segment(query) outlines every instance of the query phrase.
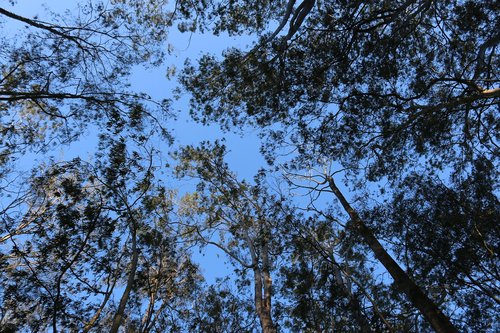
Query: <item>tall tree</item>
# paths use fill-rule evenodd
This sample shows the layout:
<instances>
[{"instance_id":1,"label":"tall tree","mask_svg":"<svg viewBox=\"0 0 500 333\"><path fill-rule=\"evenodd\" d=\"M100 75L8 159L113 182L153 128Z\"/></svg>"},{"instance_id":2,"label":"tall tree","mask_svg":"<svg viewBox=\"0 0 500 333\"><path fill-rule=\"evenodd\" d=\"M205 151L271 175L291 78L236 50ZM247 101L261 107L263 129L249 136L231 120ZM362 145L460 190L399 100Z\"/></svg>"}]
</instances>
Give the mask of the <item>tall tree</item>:
<instances>
[{"instance_id":1,"label":"tall tree","mask_svg":"<svg viewBox=\"0 0 500 333\"><path fill-rule=\"evenodd\" d=\"M238 180L224 161L225 147L218 143L210 144L205 143L200 148L186 147L175 155L179 162L177 169L180 176L190 176L199 182L196 192L186 194L181 201L179 212L189 238L202 246L213 246L223 251L234 265L239 291L243 293L247 283L253 286L255 316L259 317L262 332L275 332L277 328L305 331L395 331L386 316L391 315L390 302L386 302L383 314L375 299L379 296L367 289L377 287L370 284L368 270L362 271L359 278L355 266L363 266L363 258L350 255L340 248L345 245L341 232L332 226L331 221L319 215L306 218L289 204L283 193L272 195L265 187L265 173L258 174L254 184ZM218 308L226 304L228 291L221 290ZM219 330L219 322L207 323L199 320L197 325L211 325L212 329ZM232 316L241 316L243 310L232 311ZM253 278L246 278L246 272L252 272ZM236 308L237 300L232 300ZM363 302L370 302L368 307ZM403 325L398 321L398 328Z\"/></svg>"},{"instance_id":2,"label":"tall tree","mask_svg":"<svg viewBox=\"0 0 500 333\"><path fill-rule=\"evenodd\" d=\"M221 13L215 25L216 31L222 27L231 34L249 31L258 35L259 39L250 51L229 49L221 59L208 55L199 60L198 66L188 64L181 79L185 88L193 94L192 111L195 118L204 122L217 121L226 128L256 126L262 128L268 139L263 148L272 164L278 148L288 147L297 151L289 165L294 169L308 169L333 160L345 171L355 190L365 186L366 181L389 180L384 190L398 185L410 169L431 176L451 171L458 177L466 176L478 159L485 159L494 166L498 156L498 98L500 94L497 71L499 62L495 49L499 42L499 22L494 1L475 2L471 1L396 1L366 2L290 1L274 4L261 0L254 5L235 1L217 3L210 8ZM456 331L450 321L438 308L438 300L416 285L414 279L395 260L376 237L370 223L361 218L358 210L339 189L331 174L326 174L324 179L326 186L349 215L353 228L395 279L400 289L437 332ZM265 12L253 20L242 19L237 12L247 7ZM277 22L275 31L267 29L273 19ZM408 215L408 224L419 224ZM405 238L400 233L398 242Z\"/></svg>"},{"instance_id":3,"label":"tall tree","mask_svg":"<svg viewBox=\"0 0 500 333\"><path fill-rule=\"evenodd\" d=\"M189 254L179 245L176 229L170 219L173 195L154 179L155 167L151 154L144 161L138 153L130 152L121 140L105 142L110 151L93 166L80 160L50 165L34 173L22 201L4 211L1 217L1 270L2 282L0 300L1 316L0 323L13 325L19 330L28 329L38 331L50 329L54 332L68 330L89 331L110 330L116 332L122 326L143 332L169 328L176 331L178 317L172 315L171 311L184 311L191 306L193 291L199 287L200 277L196 265L191 262Z\"/></svg>"},{"instance_id":4,"label":"tall tree","mask_svg":"<svg viewBox=\"0 0 500 333\"><path fill-rule=\"evenodd\" d=\"M269 333L277 332L277 326L272 314L273 283L272 272L275 268L276 259L280 252L280 237L277 231L277 226L284 217L280 216L279 201L267 194L262 183L262 176L256 179L257 183L253 185L238 180L234 174L230 172L224 160L225 147L216 142L213 146L206 144L198 148L186 147L177 156L179 163L177 169L181 175L190 176L198 178L197 192L187 195L184 200L183 212L192 218L198 215L202 217L201 221L187 226L194 240L206 245L212 245L225 252L229 258L236 266L238 271L243 274L247 271L251 271L253 275L254 308L259 318L262 332ZM218 239L212 239L213 234L218 232Z\"/></svg>"},{"instance_id":5,"label":"tall tree","mask_svg":"<svg viewBox=\"0 0 500 333\"><path fill-rule=\"evenodd\" d=\"M199 289L200 276L187 251L182 248L174 226L169 219L174 195L156 180L156 154L146 149L150 136L158 133L171 140L164 128L169 109L167 101L154 101L147 94L133 91L128 80L133 69L140 65L155 66L164 60L167 33L177 10L162 0L154 1L121 0L112 2L80 1L75 11L62 14L48 13L44 19L21 15L16 7L0 7L0 24L21 29L11 35L6 28L0 37L0 184L0 219L0 326L20 330L85 331L120 330L148 332L169 330L173 332L185 329L180 318L188 317L194 291ZM31 176L21 175L10 169L11 163L28 152L49 152L55 146L72 142L84 136L89 128L101 141L93 163L86 163L79 159L36 166Z\"/></svg>"}]
</instances>

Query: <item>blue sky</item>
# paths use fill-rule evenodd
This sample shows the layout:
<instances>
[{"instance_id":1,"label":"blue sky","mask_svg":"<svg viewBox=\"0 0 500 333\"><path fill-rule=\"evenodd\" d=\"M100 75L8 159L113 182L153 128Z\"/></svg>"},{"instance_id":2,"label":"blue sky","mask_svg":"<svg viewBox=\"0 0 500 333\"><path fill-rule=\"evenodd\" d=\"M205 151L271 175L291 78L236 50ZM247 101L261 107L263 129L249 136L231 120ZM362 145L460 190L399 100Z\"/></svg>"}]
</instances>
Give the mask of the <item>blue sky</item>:
<instances>
[{"instance_id":1,"label":"blue sky","mask_svg":"<svg viewBox=\"0 0 500 333\"><path fill-rule=\"evenodd\" d=\"M242 49L250 49L251 40L250 36L232 37L226 35L214 36L209 34L181 33L172 27L168 41L173 47L171 54L166 56L166 60L161 66L145 68L141 66L136 67L130 79L131 87L134 91L145 92L154 99L159 100L166 98L174 99L172 107L178 116L176 120L170 118L165 125L172 133L175 140L174 147L168 147L163 143L162 159L169 160L169 152L183 145L197 145L200 141L208 140L212 141L223 139L228 148L227 161L232 169L240 179L251 180L260 167L265 167L265 161L259 152L260 144L256 130L246 129L243 135L235 133L223 133L217 125L204 126L193 121L189 115L189 95L185 92L179 100L175 100L173 91L179 84L176 77L167 79L167 70L174 65L179 73L187 57L194 61L204 53L219 55L226 49L233 46ZM56 161L69 160L78 156L85 160L91 160L96 149L98 132L91 127L79 141L73 143L69 146L59 146L48 154L34 155L29 155L20 160L20 170L30 170L34 163L46 160L51 157ZM62 13L66 10L75 8L78 1L50 0L40 1L20 0L15 7L6 6L16 13L29 17L37 15L39 19L49 21L45 8L55 12ZM215 277L222 277L228 274L228 266L221 270L221 265L227 261L225 254L212 246L207 246L200 257L195 250L195 257L201 264L208 282L212 282ZM165 180L165 186L176 189L181 193L194 190L193 182L179 181L167 176ZM13 33L22 28L22 24L13 24L7 21L5 27ZM330 196L320 198L318 204L322 205L331 200ZM308 198L299 198L299 202L307 202Z\"/></svg>"},{"instance_id":2,"label":"blue sky","mask_svg":"<svg viewBox=\"0 0 500 333\"><path fill-rule=\"evenodd\" d=\"M204 53L219 55L227 48L233 46L245 49L251 42L249 37L212 36L208 34L180 33L172 26L169 38L169 42L173 47L171 54L166 56L166 61L159 67L145 68L139 65L133 72L130 81L132 90L146 93L158 101L167 98L174 100L172 107L177 115L177 120L171 119L164 126L171 131L175 140L174 147L166 147L162 153L162 159L169 159L168 152L183 145L196 145L202 141L208 140L212 141L223 139L228 149L227 160L232 170L236 172L240 179L252 179L259 168L265 166L265 162L259 152L259 141L255 132L248 130L243 134L223 133L217 125L204 126L193 121L189 115L189 95L185 94L178 100L173 98L173 90L179 86L176 77L167 79L167 70L174 65L179 73L187 57L194 60ZM17 170L28 171L35 165L50 158L56 161L69 160L78 156L85 160L91 160L97 146L97 131L90 127L80 140L69 145L61 146L45 154L27 154L18 161ZM57 13L63 13L66 9L73 10L79 1L51 0L45 1L19 0L15 6L6 5L6 8L20 15L31 17L37 16L41 20L50 21L47 14L47 9ZM202 267L207 282L212 283L216 277L225 277L231 269L227 262L225 254L212 246L208 246L200 253L194 251L195 258ZM167 177L165 186L177 188L181 194L193 190L193 183L177 181ZM23 25L5 18L5 23L2 27L4 33L15 34L23 29Z\"/></svg>"},{"instance_id":3,"label":"blue sky","mask_svg":"<svg viewBox=\"0 0 500 333\"><path fill-rule=\"evenodd\" d=\"M176 76L168 80L167 76L168 67L175 66L179 72L187 58L196 59L204 53L220 55L224 49L233 46L245 48L252 41L247 37L212 36L208 34L180 33L173 26L168 40L174 47L171 55L167 55L165 63L159 67L151 68L137 67L130 79L133 90L145 92L155 99L173 98L173 89L179 86ZM228 162L233 170L237 170L238 176L251 179L258 169L265 163L259 152L259 141L254 131L245 131L244 135L229 133L223 133L218 126L203 126L193 121L188 114L188 104L189 96L185 93L180 100L174 100L173 107L178 116L177 120L170 119L166 127L172 130L175 140L175 145L195 145L204 140L214 140L224 138L229 149ZM47 17L45 7L52 11L61 13L68 9L72 9L78 1L51 0L47 1L20 0L12 9L16 13L30 17L36 15L42 20ZM84 153L96 144L94 133L89 133L81 141L52 153L56 159L65 159ZM3 28L13 33L23 26L10 21Z\"/></svg>"}]
</instances>

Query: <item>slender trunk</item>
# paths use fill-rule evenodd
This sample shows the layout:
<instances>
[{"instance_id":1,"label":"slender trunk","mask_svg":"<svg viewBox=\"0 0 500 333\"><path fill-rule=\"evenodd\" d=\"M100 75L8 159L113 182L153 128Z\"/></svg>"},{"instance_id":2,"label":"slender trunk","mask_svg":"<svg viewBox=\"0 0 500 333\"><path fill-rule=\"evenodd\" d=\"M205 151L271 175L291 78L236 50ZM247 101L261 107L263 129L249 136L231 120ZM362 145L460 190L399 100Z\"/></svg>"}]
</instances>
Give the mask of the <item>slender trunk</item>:
<instances>
[{"instance_id":1,"label":"slender trunk","mask_svg":"<svg viewBox=\"0 0 500 333\"><path fill-rule=\"evenodd\" d=\"M155 304L155 298L157 289L158 281L156 281L155 285L153 290L150 290L150 300L145 314L141 323L141 328L142 326L141 332L145 333L146 332L147 332L152 318Z\"/></svg>"},{"instance_id":2,"label":"slender trunk","mask_svg":"<svg viewBox=\"0 0 500 333\"><path fill-rule=\"evenodd\" d=\"M276 330L274 326L273 320L271 316L271 308L267 307L266 301L262 296L262 281L263 281L261 272L259 268L254 268L255 290L255 307L259 316L260 324L263 333L276 333Z\"/></svg>"},{"instance_id":3,"label":"slender trunk","mask_svg":"<svg viewBox=\"0 0 500 333\"><path fill-rule=\"evenodd\" d=\"M255 296L255 303L257 314L258 314L262 330L263 333L277 333L271 316L270 298L266 299L263 295L262 290L266 288L266 281L259 267L254 268Z\"/></svg>"},{"instance_id":4,"label":"slender trunk","mask_svg":"<svg viewBox=\"0 0 500 333\"><path fill-rule=\"evenodd\" d=\"M406 295L411 302L420 312L433 328L437 332L441 333L458 332L458 331L446 316L442 313L438 307L415 283L406 273L387 252L348 202L336 185L332 177L327 176L327 180L330 188L333 192L349 216L354 226L354 230L359 234L374 253L375 256L392 276L398 289L406 294Z\"/></svg>"},{"instance_id":5,"label":"slender trunk","mask_svg":"<svg viewBox=\"0 0 500 333\"><path fill-rule=\"evenodd\" d=\"M148 306L147 310L144 317L143 318L141 325L143 327L142 332L147 332L147 328L148 328L151 321L155 302L153 296L154 298L154 295L150 295L150 302Z\"/></svg>"},{"instance_id":6,"label":"slender trunk","mask_svg":"<svg viewBox=\"0 0 500 333\"><path fill-rule=\"evenodd\" d=\"M99 317L107 303L113 291L116 280L115 280L112 285L110 289L108 284L109 289L106 293L104 299L99 308L92 318L90 320L85 326L83 330L83 333L88 333L93 327L99 318Z\"/></svg>"},{"instance_id":7,"label":"slender trunk","mask_svg":"<svg viewBox=\"0 0 500 333\"><path fill-rule=\"evenodd\" d=\"M265 314L265 328L263 328L263 332L267 332L272 333L276 332L275 326L272 320L272 315L271 317L272 309L272 301L271 303L272 295L272 279L270 273L270 267L268 249L267 243L263 245L262 254L262 271L264 296L263 301L263 311Z\"/></svg>"},{"instance_id":8,"label":"slender trunk","mask_svg":"<svg viewBox=\"0 0 500 333\"><path fill-rule=\"evenodd\" d=\"M112 326L109 333L117 333L122 321L126 306L133 284L137 267L138 259L138 254L136 234L135 226L131 226L132 240L132 260L129 274L126 287L122 295L117 312L114 317Z\"/></svg>"},{"instance_id":9,"label":"slender trunk","mask_svg":"<svg viewBox=\"0 0 500 333\"><path fill-rule=\"evenodd\" d=\"M146 325L142 332L143 333L147 333L151 332L152 328L154 328L156 322L161 313L163 312L168 305L168 301L163 301L163 302L157 311L156 310L154 314L152 314L151 319L147 326Z\"/></svg>"},{"instance_id":10,"label":"slender trunk","mask_svg":"<svg viewBox=\"0 0 500 333\"><path fill-rule=\"evenodd\" d=\"M261 270L254 245L251 239L246 234L246 239L252 259L252 263L254 276L254 300L256 309L263 333L276 333L276 329L271 316L271 294L272 280L269 271L269 260L266 246L264 246L263 257L263 269Z\"/></svg>"}]
</instances>

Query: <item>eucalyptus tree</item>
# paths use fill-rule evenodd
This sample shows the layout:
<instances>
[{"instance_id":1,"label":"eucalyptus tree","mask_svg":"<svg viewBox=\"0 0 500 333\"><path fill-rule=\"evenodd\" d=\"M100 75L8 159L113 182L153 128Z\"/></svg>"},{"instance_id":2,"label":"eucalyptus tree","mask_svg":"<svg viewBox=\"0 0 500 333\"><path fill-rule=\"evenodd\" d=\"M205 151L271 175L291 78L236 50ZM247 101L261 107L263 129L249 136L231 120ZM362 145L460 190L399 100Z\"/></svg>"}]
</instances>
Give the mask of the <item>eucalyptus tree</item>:
<instances>
[{"instance_id":1,"label":"eucalyptus tree","mask_svg":"<svg viewBox=\"0 0 500 333\"><path fill-rule=\"evenodd\" d=\"M486 161L495 168L498 162L498 105L500 94L498 71L499 60L495 50L500 40L500 23L494 1L339 1L289 0L276 2L260 1L250 3L237 1L206 3L206 15L199 17L199 25L216 33L255 34L258 39L251 50L228 49L221 58L205 54L196 65L188 63L180 79L186 90L192 93L192 115L201 122L219 122L225 129L259 127L266 138L263 148L270 163L283 162L275 158L282 149L294 150L288 165L291 171L309 169L333 161L344 174L353 191L358 193L370 182L380 182L384 192L398 191L404 187L406 176L413 172L434 182L443 181L451 186L452 179L446 179L448 174L458 179L477 179L477 161ZM396 287L436 331L447 332L476 327L472 316L462 321L461 314L478 307L485 309L488 303L463 302L458 305L450 300L452 291L446 291L444 298L430 292L433 276L421 281L394 259L386 247L407 251L407 239L417 235L393 231L387 243L379 242L389 221L374 225L375 217L366 212L375 206L371 201L349 202L331 173L325 173L316 190L331 193L348 215L349 226L396 280ZM443 257L427 256L431 266L440 267ZM406 225L420 225L420 219L405 214ZM415 253L424 251L429 243L412 243ZM499 238L498 230L494 229L487 244L496 244ZM469 237L476 247L485 247L481 237ZM469 285L470 294L489 294ZM496 188L496 177L489 177L490 187ZM481 265L488 266L489 258L482 256ZM479 216L470 215L470 221L476 221ZM255 15L242 16L244 10ZM489 276L478 273L482 280ZM492 224L491 219L480 223ZM489 193L497 198L494 190Z\"/></svg>"},{"instance_id":2,"label":"eucalyptus tree","mask_svg":"<svg viewBox=\"0 0 500 333\"><path fill-rule=\"evenodd\" d=\"M239 180L229 169L224 159L225 147L217 142L212 145L206 143L197 148L189 146L182 149L176 156L179 162L177 169L179 176L190 176L199 180L196 193L185 195L180 210L187 218L186 227L193 240L203 245L212 245L223 251L236 267L236 271L244 281L248 270L254 275L252 279L255 311L259 319L262 332L277 332L276 321L273 317L273 281L272 274L283 246L283 240L278 231L279 225L285 217L280 208L280 200L267 193L263 183L263 175L257 176L255 185Z\"/></svg>"},{"instance_id":3,"label":"eucalyptus tree","mask_svg":"<svg viewBox=\"0 0 500 333\"><path fill-rule=\"evenodd\" d=\"M164 58L167 34L174 15L166 6L166 1L145 2L132 0L110 2L86 1L74 3L75 9L61 14L47 12L44 19L24 16L18 13L19 6L10 8L8 4L0 8L0 24L3 28L0 37L1 52L0 57L0 165L4 166L27 151L45 152L55 145L71 142L82 136L90 124L106 129L111 128L117 131L127 126L136 127L145 116L161 130L164 126L162 122L168 111L166 102L154 101L146 94L130 90L128 79L135 65L157 66ZM14 5L17 1L9 1Z\"/></svg>"},{"instance_id":4,"label":"eucalyptus tree","mask_svg":"<svg viewBox=\"0 0 500 333\"><path fill-rule=\"evenodd\" d=\"M292 236L287 251L291 254L287 264L280 267L282 281L279 288L280 297L285 298L287 304L282 310L287 315L283 325L292 331L317 332L394 332L405 329L409 322L400 317L397 306L388 294L387 287L382 283L374 283L364 253L346 244L353 240L342 231L333 227L331 221L322 216L316 214L306 218L296 218L289 222L287 233Z\"/></svg>"},{"instance_id":5,"label":"eucalyptus tree","mask_svg":"<svg viewBox=\"0 0 500 333\"><path fill-rule=\"evenodd\" d=\"M168 135L164 129L168 110L166 101L154 101L147 94L131 91L128 79L134 67L139 65L156 66L164 60L167 33L174 16L164 0L150 2L122 0L109 2L91 1L78 2L74 11L68 11L63 14L47 13L44 18L24 16L18 12L20 7L0 7L0 22L2 26L0 62L0 177L2 189L1 236L1 311L0 326L33 331L53 330L96 331L108 329L115 333L121 326L145 332L171 327L172 331L179 330L176 320L185 304L189 303L192 290L198 287L199 274L186 253L180 249L169 216L172 202L170 192L155 181L154 154L149 151L128 149L130 145L140 148L154 134ZM55 146L75 141L84 135L89 128L101 139L100 152L91 165L79 159L36 166L33 174L27 177L9 169L10 163L28 152L48 152Z\"/></svg>"},{"instance_id":6,"label":"eucalyptus tree","mask_svg":"<svg viewBox=\"0 0 500 333\"><path fill-rule=\"evenodd\" d=\"M106 141L110 154L92 165L77 159L72 161L52 164L34 173L16 215L11 208L2 215L1 291L0 302L2 316L0 324L14 326L18 330L42 331L47 330L58 331L73 330L86 332L108 330L116 333L121 325L128 330L144 332L182 329L179 322L191 306L193 295L201 280L197 267L179 244L175 225L171 220L173 193L162 186L155 179L155 165L150 154L144 161L137 152L130 152L122 140Z\"/></svg>"},{"instance_id":7,"label":"eucalyptus tree","mask_svg":"<svg viewBox=\"0 0 500 333\"><path fill-rule=\"evenodd\" d=\"M43 18L23 16L13 2L0 8L0 23L3 29L0 38L0 182L1 190L0 261L0 327L22 331L119 331L122 327L129 331L185 331L193 298L200 287L201 275L180 243L175 224L170 219L174 195L156 179L157 155L155 149L148 150L150 137L159 134L171 140L164 128L168 114L168 101L154 101L147 94L131 90L129 79L131 73L138 65L157 66L165 59L167 34L177 9L163 0L153 1L119 0L110 2L82 1L76 3L76 9L63 14L47 13ZM88 129L97 135L101 143L92 162L84 162L79 158L65 162L48 161L42 165L35 165L31 176L21 176L9 164L29 152L47 153L56 146L72 142L84 136Z\"/></svg>"},{"instance_id":8,"label":"eucalyptus tree","mask_svg":"<svg viewBox=\"0 0 500 333\"><path fill-rule=\"evenodd\" d=\"M175 154L178 164L176 168L179 176L194 178L198 183L196 192L185 194L180 201L179 214L188 240L202 246L213 246L224 252L235 267L236 286L243 298L248 297L247 285L253 285L254 316L258 316L262 332L290 329L294 331L315 332L397 331L412 326L410 322L401 316L383 284L372 283L365 257L347 245L353 239L345 236L345 232L331 224L331 216L316 214L307 217L291 204L285 193L273 192L266 185L266 173L256 175L254 184L238 180L237 176L229 170L224 158L226 151L224 146L217 142L213 144L204 143L199 147L185 147ZM251 328L252 314L247 314L239 299L235 299L230 289L211 286L210 301L195 322L198 330L210 329L214 331L235 330L233 318L247 318L248 324L236 330L245 331ZM209 313L220 319L206 320ZM253 277L247 277L248 272L253 272ZM223 315L217 313L224 310L228 312Z\"/></svg>"}]
</instances>

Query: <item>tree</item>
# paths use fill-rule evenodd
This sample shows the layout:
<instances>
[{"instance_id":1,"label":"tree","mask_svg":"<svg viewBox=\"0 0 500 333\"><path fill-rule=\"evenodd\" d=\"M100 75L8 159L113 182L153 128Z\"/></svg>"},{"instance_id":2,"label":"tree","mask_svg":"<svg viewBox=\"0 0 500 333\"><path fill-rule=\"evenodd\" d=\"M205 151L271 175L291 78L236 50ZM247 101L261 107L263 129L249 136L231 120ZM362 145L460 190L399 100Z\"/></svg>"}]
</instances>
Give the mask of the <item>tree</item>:
<instances>
[{"instance_id":1,"label":"tree","mask_svg":"<svg viewBox=\"0 0 500 333\"><path fill-rule=\"evenodd\" d=\"M154 101L146 94L130 91L128 78L134 66L142 64L158 64L163 58L163 51L168 29L172 21L172 14L167 11L162 1L147 4L133 0L125 0L107 4L89 1L79 4L76 16L68 12L63 15L50 13L51 22L22 16L7 8L0 8L2 24L23 25L25 29L14 35L2 35L0 41L3 49L0 60L0 111L2 118L0 125L0 166L6 167L10 161L27 151L47 152L53 145L71 142L81 137L90 125L116 132L126 127L142 130L141 118L148 117L157 128L163 130L162 118L168 114L167 103Z\"/></svg>"},{"instance_id":2,"label":"tree","mask_svg":"<svg viewBox=\"0 0 500 333\"><path fill-rule=\"evenodd\" d=\"M462 317L466 318L470 328L476 331L498 330L497 313L500 303L498 286L499 276L496 266L498 247L498 232L499 202L492 187L498 174L488 160L477 160L471 173L466 179L456 179L450 187L443 182L426 176L415 174L405 179L402 185L394 194L389 204L367 213L374 217L372 228L377 228L381 220L385 221L384 228L379 231L387 239L396 239L397 235L404 235L404 242L398 242L393 249L400 260L419 284L429 286L429 290L442 302L448 301L456 309L463 309ZM409 223L418 219L419 223Z\"/></svg>"},{"instance_id":3,"label":"tree","mask_svg":"<svg viewBox=\"0 0 500 333\"><path fill-rule=\"evenodd\" d=\"M106 3L89 1L80 3L76 14L47 14L48 18L24 17L14 8L0 7L0 23L25 26L20 33L0 37L0 331L84 331L171 332L278 331L410 331L498 331L499 288L498 259L499 238L498 161L498 48L500 25L494 1L330 1L300 0L213 1L117 0ZM249 50L230 48L220 57L205 55L195 64L188 61L180 77L183 88L192 94L191 113L201 123L218 122L226 130L258 129L270 170L260 171L253 181L241 181L224 161L225 147L219 143L185 147L176 154L178 176L193 176L200 182L195 192L176 200L176 192L165 187L167 169L158 154L158 133L166 144L172 139L164 129L169 110L168 101L152 101L148 95L130 90L129 75L139 65L154 66L163 62L168 29L176 23L180 31L236 35L249 34L255 42ZM88 130L96 134L100 143L92 162L77 159L34 165L31 175L20 175L12 166L29 152L47 154L54 147L80 139ZM191 257L191 246L213 245L225 253L234 267L234 274L208 287ZM278 193L266 181L280 171L288 187Z\"/></svg>"},{"instance_id":4,"label":"tree","mask_svg":"<svg viewBox=\"0 0 500 333\"><path fill-rule=\"evenodd\" d=\"M262 332L274 331L278 328L286 328L296 331L381 331L394 329L385 317L391 310L386 310L385 316L378 306L373 293L367 291L371 287L366 270L357 278L354 266L363 266L363 261L343 252L340 245L345 245L341 236L324 217L317 215L306 218L286 200L284 193L272 195L265 187L266 174L262 173L255 177L255 185L240 180L229 170L224 158L226 152L225 147L217 143L213 144L206 143L197 148L187 146L175 155L179 163L176 168L180 176L189 176L199 181L196 192L186 194L181 201L179 212L185 222L185 232L193 242L197 242L202 246L214 246L223 251L234 265L240 293L249 284L253 285L255 314L259 316ZM222 289L220 293L223 298L213 305L218 309L226 303L227 290ZM201 321L215 330L220 330L218 321L211 324ZM253 272L253 278L246 278L247 271ZM233 299L232 304L237 309L239 303ZM368 301L371 306L363 306L363 301ZM235 317L242 314L231 311Z\"/></svg>"},{"instance_id":5,"label":"tree","mask_svg":"<svg viewBox=\"0 0 500 333\"><path fill-rule=\"evenodd\" d=\"M227 254L229 258L236 266L239 273L244 276L249 269L253 274L254 303L255 311L259 318L262 332L269 333L277 332L276 323L272 315L273 282L272 273L276 260L280 253L280 238L277 232L277 226L284 217L280 215L279 201L267 194L262 184L263 175L256 179L256 185L251 185L246 182L238 180L234 174L230 172L227 165L224 161L225 147L216 142L213 146L207 144L198 148L186 147L176 155L180 165L176 167L180 175L196 177L200 181L194 194L185 195L184 204L181 210L192 220L187 227L194 241L198 241L205 245L213 245ZM195 215L199 215L203 218L196 223ZM213 234L218 232L218 239L212 239Z\"/></svg>"},{"instance_id":6,"label":"tree","mask_svg":"<svg viewBox=\"0 0 500 333\"><path fill-rule=\"evenodd\" d=\"M425 157L442 166L456 161L469 150L478 147L492 155L495 148L494 114L499 94L495 70L498 60L494 55L494 45L498 43L495 26L497 22L491 2L487 1L481 6L473 2L444 4L427 1L411 2L385 1L374 4L326 2L311 11L304 29L290 36L283 36L268 40L265 33L249 53L234 49L228 50L221 62L208 55L200 59L198 68L191 65L186 67L182 82L193 95L193 112L201 121L219 121L225 126L253 124L263 127L278 123L296 129L290 139L308 156L318 161L318 155L331 158L348 166L365 164L370 178L397 174L402 168L421 163L411 158L412 154ZM254 30L261 31L239 20L235 13L241 8L235 5L226 9L227 20ZM269 7L277 11L271 17L279 15L285 8ZM286 139L278 130L273 140ZM469 25L463 22L475 21Z\"/></svg>"},{"instance_id":7,"label":"tree","mask_svg":"<svg viewBox=\"0 0 500 333\"><path fill-rule=\"evenodd\" d=\"M78 159L70 162L51 165L33 175L31 183L22 202L16 206L26 205L30 209L19 209L19 216L15 216L12 210L5 211L2 217L2 247L6 252L2 254L2 285L1 304L2 314L1 323L15 325L18 330L29 329L37 331L50 329L55 332L62 330L95 331L109 328L116 333L121 325L144 333L169 327L176 332L177 322L171 311L185 311L192 301L193 291L199 288L200 277L196 265L191 262L189 254L178 245L175 227L170 220L173 195L154 180L154 166L151 155L144 166L137 152L128 153L124 142L108 142L110 147L109 158L103 158L95 167Z\"/></svg>"},{"instance_id":8,"label":"tree","mask_svg":"<svg viewBox=\"0 0 500 333\"><path fill-rule=\"evenodd\" d=\"M11 325L20 330L101 330L105 327L116 333L121 325L145 333L161 327L178 331L170 311L181 311L191 299L192 290L198 288L199 276L187 253L173 241L177 236L169 220L171 193L154 181L154 152L128 148L147 146L147 139L158 133L170 139L163 122L168 113L168 102L154 101L148 95L129 90L128 78L135 65L159 65L164 58L165 40L174 15L163 1L147 2L126 0L107 3L89 1L79 3L77 12L61 14L49 13L50 21L22 16L14 9L0 8L2 24L23 25L25 29L14 35L3 34L0 38L2 49L0 64L0 178L2 182L1 243L1 326ZM27 177L9 169L13 162L28 152L48 152L56 145L69 143L82 137L88 129L95 131L102 142L94 164L84 163L81 159L56 163L49 161Z\"/></svg>"},{"instance_id":9,"label":"tree","mask_svg":"<svg viewBox=\"0 0 500 333\"><path fill-rule=\"evenodd\" d=\"M261 128L268 139L263 148L271 164L275 161L276 150L288 147L297 151L289 165L293 171L313 168L327 161L337 162L356 191L364 187L367 181L388 181L383 190L397 188L409 170L435 177L451 172L457 177L466 177L477 160L484 159L494 166L497 159L498 139L497 116L499 91L498 84L498 59L494 50L500 39L498 33L499 22L493 2L452 1L442 2L426 1L338 2L292 1L272 5L263 0L251 5L234 1L217 3L208 9L222 13L214 28L237 34L247 30L260 36L251 51L229 49L221 59L208 55L201 58L197 67L188 63L181 78L182 85L192 94L192 114L202 122L217 121L227 129L249 125ZM376 257L391 273L399 288L437 331L456 331L446 316L439 312L436 298L431 299L392 257L375 236L374 231L339 189L331 174L324 174L324 183L348 214L353 229L371 249ZM254 20L244 20L237 13L247 7L264 12ZM277 30L267 30L272 19L277 20ZM402 244L405 236L391 234ZM408 218L407 224L418 225L419 221ZM492 238L498 239L497 231Z\"/></svg>"}]
</instances>

